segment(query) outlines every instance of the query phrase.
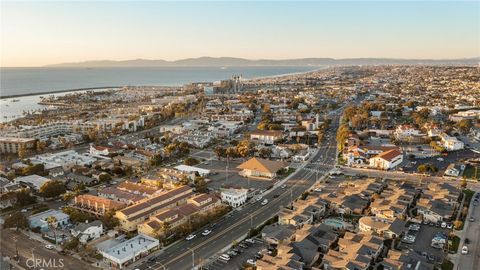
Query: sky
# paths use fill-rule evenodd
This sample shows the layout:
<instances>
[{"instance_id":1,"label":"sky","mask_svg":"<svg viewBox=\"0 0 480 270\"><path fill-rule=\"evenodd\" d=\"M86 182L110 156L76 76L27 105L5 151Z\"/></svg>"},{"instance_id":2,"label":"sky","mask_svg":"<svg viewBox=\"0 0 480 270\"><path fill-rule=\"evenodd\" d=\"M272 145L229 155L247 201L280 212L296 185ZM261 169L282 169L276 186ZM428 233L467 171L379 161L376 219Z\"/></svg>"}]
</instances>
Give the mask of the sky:
<instances>
[{"instance_id":1,"label":"sky","mask_svg":"<svg viewBox=\"0 0 480 270\"><path fill-rule=\"evenodd\" d=\"M0 5L1 51L0 66L5 67L41 66L58 63L97 60L159 59L172 60L204 56L219 57L223 56L253 59L281 59L315 57L344 58L374 57L432 59L480 57L480 1L424 2L403 1L399 2L386 1L288 2L157 2L153 1L143 2L111 2L86 1L80 2L6 1L2 0Z\"/></svg>"}]
</instances>

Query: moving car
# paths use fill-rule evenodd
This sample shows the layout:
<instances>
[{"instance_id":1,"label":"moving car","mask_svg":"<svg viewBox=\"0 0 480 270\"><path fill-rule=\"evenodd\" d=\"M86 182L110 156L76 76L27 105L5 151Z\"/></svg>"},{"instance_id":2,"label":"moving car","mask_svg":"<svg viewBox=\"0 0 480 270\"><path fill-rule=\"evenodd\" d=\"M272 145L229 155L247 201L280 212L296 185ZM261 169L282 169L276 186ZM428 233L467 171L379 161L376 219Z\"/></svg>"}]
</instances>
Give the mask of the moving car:
<instances>
[{"instance_id":1,"label":"moving car","mask_svg":"<svg viewBox=\"0 0 480 270\"><path fill-rule=\"evenodd\" d=\"M464 256L465 255L468 254L468 250L467 246L463 246L461 252Z\"/></svg>"},{"instance_id":2,"label":"moving car","mask_svg":"<svg viewBox=\"0 0 480 270\"><path fill-rule=\"evenodd\" d=\"M261 204L261 205L265 205L268 204L268 200L266 199L264 199Z\"/></svg>"},{"instance_id":3,"label":"moving car","mask_svg":"<svg viewBox=\"0 0 480 270\"><path fill-rule=\"evenodd\" d=\"M475 220L475 219L472 215L469 219L470 222L474 222Z\"/></svg>"},{"instance_id":4,"label":"moving car","mask_svg":"<svg viewBox=\"0 0 480 270\"><path fill-rule=\"evenodd\" d=\"M283 189L284 189L288 186L285 184L280 187Z\"/></svg>"},{"instance_id":5,"label":"moving car","mask_svg":"<svg viewBox=\"0 0 480 270\"><path fill-rule=\"evenodd\" d=\"M193 239L197 236L195 234L191 234L187 236L186 239L188 241Z\"/></svg>"},{"instance_id":6,"label":"moving car","mask_svg":"<svg viewBox=\"0 0 480 270\"><path fill-rule=\"evenodd\" d=\"M207 229L203 231L202 234L204 236L210 235L209 234L213 231Z\"/></svg>"}]
</instances>

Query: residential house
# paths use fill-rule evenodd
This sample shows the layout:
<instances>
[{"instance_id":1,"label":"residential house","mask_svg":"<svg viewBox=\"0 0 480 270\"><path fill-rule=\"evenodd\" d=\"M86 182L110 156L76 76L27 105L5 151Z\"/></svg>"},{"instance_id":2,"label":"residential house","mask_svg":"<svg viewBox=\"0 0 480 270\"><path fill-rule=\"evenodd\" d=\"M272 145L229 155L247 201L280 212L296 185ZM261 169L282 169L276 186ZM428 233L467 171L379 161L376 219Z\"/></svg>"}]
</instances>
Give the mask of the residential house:
<instances>
[{"instance_id":1,"label":"residential house","mask_svg":"<svg viewBox=\"0 0 480 270\"><path fill-rule=\"evenodd\" d=\"M96 220L92 222L85 221L87 222L77 224L74 228L71 229L71 233L73 236L78 238L81 243L85 244L89 241L92 240L97 239L103 234L104 230L102 222L100 220Z\"/></svg>"}]
</instances>

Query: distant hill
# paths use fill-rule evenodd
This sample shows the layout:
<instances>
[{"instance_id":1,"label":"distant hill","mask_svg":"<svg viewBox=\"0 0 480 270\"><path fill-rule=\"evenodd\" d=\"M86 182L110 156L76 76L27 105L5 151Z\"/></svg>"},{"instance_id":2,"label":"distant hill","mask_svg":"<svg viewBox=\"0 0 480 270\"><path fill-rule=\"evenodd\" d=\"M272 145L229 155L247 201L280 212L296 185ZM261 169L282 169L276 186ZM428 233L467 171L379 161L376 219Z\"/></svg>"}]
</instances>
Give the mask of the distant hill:
<instances>
[{"instance_id":1,"label":"distant hill","mask_svg":"<svg viewBox=\"0 0 480 270\"><path fill-rule=\"evenodd\" d=\"M323 58L304 58L294 59L274 60L268 59L252 60L240 58L226 57L201 57L197 58L190 58L173 61L140 59L120 61L108 60L89 61L73 63L65 63L49 65L46 67L208 67L259 66L329 66L352 65L395 65L399 64L404 65L450 65L455 66L462 65L466 65L470 66L479 65L480 57L459 59L404 59L382 58L347 58L343 59Z\"/></svg>"}]
</instances>

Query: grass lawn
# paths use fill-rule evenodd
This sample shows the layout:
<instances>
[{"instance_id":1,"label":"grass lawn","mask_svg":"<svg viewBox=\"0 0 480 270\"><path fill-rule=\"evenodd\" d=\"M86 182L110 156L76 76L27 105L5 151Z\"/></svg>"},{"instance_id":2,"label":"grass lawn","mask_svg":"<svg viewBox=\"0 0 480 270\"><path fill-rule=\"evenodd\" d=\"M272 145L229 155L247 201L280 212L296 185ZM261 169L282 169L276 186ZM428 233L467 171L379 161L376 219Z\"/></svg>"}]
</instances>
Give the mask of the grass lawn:
<instances>
[{"instance_id":1,"label":"grass lawn","mask_svg":"<svg viewBox=\"0 0 480 270\"><path fill-rule=\"evenodd\" d=\"M477 169L477 173L475 168L475 167L471 165L467 165L464 171L463 176L467 178L468 179L475 179L480 180L480 168ZM476 172L477 174L475 175Z\"/></svg>"}]
</instances>

